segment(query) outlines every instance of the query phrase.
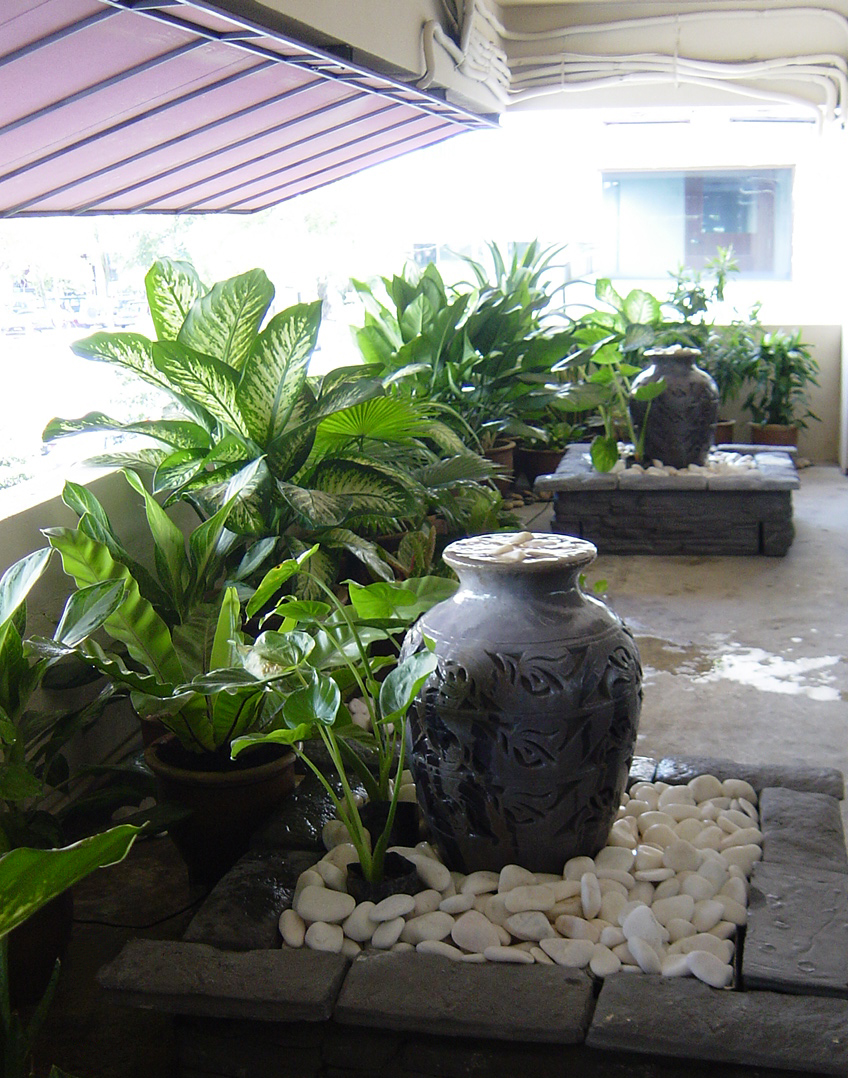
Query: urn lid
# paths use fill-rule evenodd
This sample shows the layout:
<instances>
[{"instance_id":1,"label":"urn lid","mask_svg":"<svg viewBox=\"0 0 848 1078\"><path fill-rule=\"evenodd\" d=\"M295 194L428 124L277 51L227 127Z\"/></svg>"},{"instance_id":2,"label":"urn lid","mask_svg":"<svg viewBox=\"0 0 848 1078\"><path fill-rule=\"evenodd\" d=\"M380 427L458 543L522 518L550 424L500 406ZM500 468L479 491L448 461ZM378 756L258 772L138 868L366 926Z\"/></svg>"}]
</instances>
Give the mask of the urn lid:
<instances>
[{"instance_id":1,"label":"urn lid","mask_svg":"<svg viewBox=\"0 0 848 1078\"><path fill-rule=\"evenodd\" d=\"M592 543L576 537L552 533L523 531L472 536L453 542L446 547L443 556L448 565L457 570L465 568L536 572L567 568L579 568L590 563L596 557L597 549Z\"/></svg>"},{"instance_id":2,"label":"urn lid","mask_svg":"<svg viewBox=\"0 0 848 1078\"><path fill-rule=\"evenodd\" d=\"M649 349L644 352L644 359L651 361L655 361L661 359L676 359L690 361L694 362L702 358L702 353L699 349L678 344L665 347L660 347Z\"/></svg>"}]
</instances>

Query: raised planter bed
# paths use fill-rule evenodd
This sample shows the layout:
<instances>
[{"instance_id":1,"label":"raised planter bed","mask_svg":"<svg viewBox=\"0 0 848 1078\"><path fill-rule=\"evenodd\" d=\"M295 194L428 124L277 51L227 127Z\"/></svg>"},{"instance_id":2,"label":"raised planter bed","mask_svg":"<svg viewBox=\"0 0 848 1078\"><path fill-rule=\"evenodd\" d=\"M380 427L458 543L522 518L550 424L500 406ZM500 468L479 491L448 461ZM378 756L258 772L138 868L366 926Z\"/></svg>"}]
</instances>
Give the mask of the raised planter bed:
<instances>
[{"instance_id":1,"label":"raised planter bed","mask_svg":"<svg viewBox=\"0 0 848 1078\"><path fill-rule=\"evenodd\" d=\"M601 981L584 972L549 966L464 965L429 955L365 952L352 964L342 956L280 948L276 921L304 867L320 856L315 826L302 828L297 795L284 811L291 815L266 832L313 849L258 849L247 855L213 891L180 942L135 940L100 974L100 981L116 1001L179 1015L182 1075L268 1076L435 1076L563 1075L572 1065L589 1074L743 1076L753 1066L759 1078L774 1071L845 1075L848 1065L848 865L838 800L843 794L843 775L832 769L753 767L722 760L673 758L661 761L637 760L632 777L684 783L700 772L747 779L759 793L764 857L753 872L747 932L741 941L734 989L714 990L695 980L616 974Z\"/></svg>"},{"instance_id":2,"label":"raised planter bed","mask_svg":"<svg viewBox=\"0 0 848 1078\"><path fill-rule=\"evenodd\" d=\"M592 466L587 444L570 446L555 473L537 478L535 489L554 493L554 515L551 530L591 540L601 553L704 555L708 554L785 556L794 538L791 495L800 483L790 454L782 451L760 452L757 447L735 446L721 447L752 452L757 468L734 475L709 475L684 472L672 475L598 473Z\"/></svg>"}]
</instances>

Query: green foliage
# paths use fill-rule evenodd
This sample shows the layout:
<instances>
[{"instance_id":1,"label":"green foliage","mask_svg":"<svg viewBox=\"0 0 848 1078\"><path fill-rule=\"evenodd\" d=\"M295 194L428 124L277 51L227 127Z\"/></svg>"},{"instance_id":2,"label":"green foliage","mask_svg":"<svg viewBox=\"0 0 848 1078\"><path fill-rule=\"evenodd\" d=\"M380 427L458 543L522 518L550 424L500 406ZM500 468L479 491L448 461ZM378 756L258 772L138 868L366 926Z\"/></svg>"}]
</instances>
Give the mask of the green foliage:
<instances>
[{"instance_id":1,"label":"green foliage","mask_svg":"<svg viewBox=\"0 0 848 1078\"><path fill-rule=\"evenodd\" d=\"M40 639L25 637L27 595L45 571L53 551L46 547L19 560L0 577L0 853L21 845L52 846L61 842L59 817L42 809L44 798L65 784L69 773L64 751L72 735L91 724L102 712L113 691L106 689L84 707L58 714L43 715L33 707L33 698L48 671L59 661L64 649L76 648L112 616L120 600L120 584L108 579L75 592L68 600L46 655L39 652Z\"/></svg>"},{"instance_id":2,"label":"green foliage","mask_svg":"<svg viewBox=\"0 0 848 1078\"><path fill-rule=\"evenodd\" d=\"M26 1022L10 1007L8 961L8 933L27 920L47 903L98 868L116 863L126 856L138 832L138 828L125 824L83 840L71 846L57 849L40 849L18 848L0 857L0 1036L2 1040L2 1061L0 1067L1 1078L28 1078L32 1074L30 1057L36 1037L45 1020L58 981L59 961L44 996ZM54 1067L49 1078L63 1078L63 1073Z\"/></svg>"},{"instance_id":3,"label":"green foliage","mask_svg":"<svg viewBox=\"0 0 848 1078\"><path fill-rule=\"evenodd\" d=\"M569 351L572 343L569 329L555 331L543 326L543 318L553 297L545 279L557 250L541 250L535 241L507 265L496 245L489 245L494 265L494 281L479 262L467 260L475 280L451 288L446 285L434 264L428 264L422 272L408 266L400 276L381 278L383 301L377 288L358 281L353 282L365 305L365 325L354 335L366 362L380 364L383 372L399 392L417 400L427 400L437 405L462 437L470 437L484 450L502 435L545 440L545 431L533 421L543 414L550 397L551 366Z\"/></svg>"},{"instance_id":4,"label":"green foliage","mask_svg":"<svg viewBox=\"0 0 848 1078\"><path fill-rule=\"evenodd\" d=\"M755 423L807 427L807 419L819 419L808 407L809 386L818 386L819 367L806 344L801 341L800 330L793 333L778 330L763 335L754 364L747 374L752 387L744 403Z\"/></svg>"},{"instance_id":5,"label":"green foliage","mask_svg":"<svg viewBox=\"0 0 848 1078\"><path fill-rule=\"evenodd\" d=\"M245 653L244 667L267 685L276 702L277 727L264 735L241 737L233 744L233 756L249 745L266 742L290 745L328 791L357 851L365 878L375 882L382 878L384 858L395 814L404 760L405 715L412 700L435 667L435 656L428 651L398 661L399 639L413 621L436 602L448 597L457 588L454 581L427 577L402 585L380 581L363 587L349 581L350 605L342 605L333 591L317 580L324 601L305 604L283 595L269 615L280 622L280 629L263 632ZM352 789L353 774L363 783L370 797L390 802L389 816L383 834L368 839ZM246 609L249 615L260 611L294 573L303 571L300 565L286 562L269 572ZM308 740L316 738L325 746L341 784L341 797L309 757ZM353 695L361 697L369 712L370 736L353 723L345 701ZM377 768L374 776L350 745L350 741L365 742L376 750ZM381 644L380 653L373 653L373 644Z\"/></svg>"}]
</instances>

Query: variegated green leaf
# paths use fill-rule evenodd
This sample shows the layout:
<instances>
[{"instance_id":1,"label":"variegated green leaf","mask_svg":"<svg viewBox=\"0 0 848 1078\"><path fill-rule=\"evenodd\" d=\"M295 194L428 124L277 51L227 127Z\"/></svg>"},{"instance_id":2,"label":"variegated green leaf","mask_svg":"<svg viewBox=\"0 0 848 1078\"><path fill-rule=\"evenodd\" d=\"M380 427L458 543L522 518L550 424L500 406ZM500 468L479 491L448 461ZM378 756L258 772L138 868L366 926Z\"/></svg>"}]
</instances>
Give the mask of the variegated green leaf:
<instances>
[{"instance_id":1,"label":"variegated green leaf","mask_svg":"<svg viewBox=\"0 0 848 1078\"><path fill-rule=\"evenodd\" d=\"M310 304L299 304L276 315L254 342L244 367L237 394L238 404L252 438L261 447L265 448L283 433L305 383L309 360L314 349L321 317L321 301Z\"/></svg>"},{"instance_id":2,"label":"variegated green leaf","mask_svg":"<svg viewBox=\"0 0 848 1078\"><path fill-rule=\"evenodd\" d=\"M116 333L99 332L72 344L71 349L76 355L89 359L109 363L126 369L136 374L148 382L172 394L175 387L154 361L154 343L141 334L128 332Z\"/></svg>"},{"instance_id":3,"label":"variegated green leaf","mask_svg":"<svg viewBox=\"0 0 848 1078\"><path fill-rule=\"evenodd\" d=\"M156 261L145 276L145 287L151 315L157 336L161 340L176 340L189 311L195 303L206 291L191 263L164 258Z\"/></svg>"},{"instance_id":4,"label":"variegated green leaf","mask_svg":"<svg viewBox=\"0 0 848 1078\"><path fill-rule=\"evenodd\" d=\"M132 488L144 498L147 522L153 539L155 564L160 579L173 599L176 608L182 617L185 612L185 593L190 579L188 558L186 552L185 539L182 532L147 491L139 478L134 472L124 471L124 476Z\"/></svg>"},{"instance_id":5,"label":"variegated green leaf","mask_svg":"<svg viewBox=\"0 0 848 1078\"><path fill-rule=\"evenodd\" d=\"M334 527L360 516L401 517L415 510L416 501L410 489L409 475L398 478L381 469L349 459L324 459L312 470L309 477L310 487L306 489L278 482L279 491L296 512L314 527Z\"/></svg>"},{"instance_id":6,"label":"variegated green leaf","mask_svg":"<svg viewBox=\"0 0 848 1078\"><path fill-rule=\"evenodd\" d=\"M236 375L231 367L213 357L194 350L180 342L155 342L152 351L157 367L182 393L196 401L217 420L243 437L248 437L247 430L236 400Z\"/></svg>"},{"instance_id":7,"label":"variegated green leaf","mask_svg":"<svg viewBox=\"0 0 848 1078\"><path fill-rule=\"evenodd\" d=\"M119 581L105 581L79 589L69 597L54 635L54 640L73 648L79 644L100 627L115 613L123 598L124 584Z\"/></svg>"},{"instance_id":8,"label":"variegated green leaf","mask_svg":"<svg viewBox=\"0 0 848 1078\"><path fill-rule=\"evenodd\" d=\"M227 667L232 667L236 661L234 640L240 628L240 605L235 587L225 588L221 601L219 615L217 621L210 659L210 670Z\"/></svg>"},{"instance_id":9,"label":"variegated green leaf","mask_svg":"<svg viewBox=\"0 0 848 1078\"><path fill-rule=\"evenodd\" d=\"M152 487L154 493L170 492L178 489L197 476L203 470L207 455L204 450L195 450L183 449L168 455L160 462L153 476Z\"/></svg>"},{"instance_id":10,"label":"variegated green leaf","mask_svg":"<svg viewBox=\"0 0 848 1078\"><path fill-rule=\"evenodd\" d=\"M123 546L111 530L108 519L105 524L97 516L87 513L80 519L79 531L88 538L104 545L113 559L126 567L138 586L141 596L151 602L158 611L173 611L174 605L171 596L161 587L152 574L140 563L135 560Z\"/></svg>"},{"instance_id":11,"label":"variegated green leaf","mask_svg":"<svg viewBox=\"0 0 848 1078\"><path fill-rule=\"evenodd\" d=\"M188 348L214 358L238 371L243 370L262 321L274 297L274 288L263 271L256 269L216 284L206 295L194 302L176 339Z\"/></svg>"},{"instance_id":12,"label":"variegated green leaf","mask_svg":"<svg viewBox=\"0 0 848 1078\"><path fill-rule=\"evenodd\" d=\"M344 549L355 557L366 566L377 576L383 580L389 581L395 579L391 568L381 555L378 545L346 528L332 528L321 533L321 542L323 547Z\"/></svg>"}]
</instances>

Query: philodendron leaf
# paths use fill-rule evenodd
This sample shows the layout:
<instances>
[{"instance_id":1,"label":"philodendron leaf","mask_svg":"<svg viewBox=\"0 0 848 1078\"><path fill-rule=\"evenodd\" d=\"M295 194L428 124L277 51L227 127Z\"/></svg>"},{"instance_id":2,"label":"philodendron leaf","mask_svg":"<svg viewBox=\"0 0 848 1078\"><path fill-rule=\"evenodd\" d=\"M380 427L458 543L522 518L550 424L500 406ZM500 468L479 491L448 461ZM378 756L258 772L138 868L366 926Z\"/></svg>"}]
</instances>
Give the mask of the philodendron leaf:
<instances>
[{"instance_id":1,"label":"philodendron leaf","mask_svg":"<svg viewBox=\"0 0 848 1078\"><path fill-rule=\"evenodd\" d=\"M309 559L318 549L317 543L296 558L287 559L279 565L271 569L263 578L247 605L246 610L247 617L251 617L264 607L267 602L277 593L286 581L301 570L303 563Z\"/></svg>"},{"instance_id":2,"label":"philodendron leaf","mask_svg":"<svg viewBox=\"0 0 848 1078\"><path fill-rule=\"evenodd\" d=\"M650 347L656 341L656 334L654 330L650 325L640 324L633 324L628 327L622 340L621 345L622 352L627 353L641 349Z\"/></svg>"},{"instance_id":3,"label":"philodendron leaf","mask_svg":"<svg viewBox=\"0 0 848 1078\"><path fill-rule=\"evenodd\" d=\"M591 443L590 454L595 469L600 472L609 472L617 462L619 457L617 440L613 437L596 436Z\"/></svg>"},{"instance_id":4,"label":"philodendron leaf","mask_svg":"<svg viewBox=\"0 0 848 1078\"><path fill-rule=\"evenodd\" d=\"M0 936L5 935L27 919L48 902L96 869L121 861L127 854L140 828L124 824L61 849L43 850L20 848L12 850L0 859Z\"/></svg>"},{"instance_id":5,"label":"philodendron leaf","mask_svg":"<svg viewBox=\"0 0 848 1078\"><path fill-rule=\"evenodd\" d=\"M650 324L659 320L661 316L661 310L659 302L649 293L640 289L634 289L627 295L622 304L621 311L628 323Z\"/></svg>"},{"instance_id":6,"label":"philodendron leaf","mask_svg":"<svg viewBox=\"0 0 848 1078\"><path fill-rule=\"evenodd\" d=\"M418 692L436 668L438 659L433 652L426 650L417 653L407 658L391 671L381 685L379 698L381 721L385 723L392 723L403 717Z\"/></svg>"},{"instance_id":7,"label":"philodendron leaf","mask_svg":"<svg viewBox=\"0 0 848 1078\"><path fill-rule=\"evenodd\" d=\"M351 580L348 585L351 604L359 617L369 620L403 617L403 611L414 606L416 601L415 596L403 586L380 581L366 586L360 585Z\"/></svg>"},{"instance_id":8,"label":"philodendron leaf","mask_svg":"<svg viewBox=\"0 0 848 1078\"><path fill-rule=\"evenodd\" d=\"M44 572L51 555L51 548L44 548L27 555L16 562L7 569L0 580L0 625L7 621L15 612L24 600L31 589Z\"/></svg>"},{"instance_id":9,"label":"philodendron leaf","mask_svg":"<svg viewBox=\"0 0 848 1078\"><path fill-rule=\"evenodd\" d=\"M284 432L305 383L309 361L315 346L321 319L321 301L308 304L299 304L276 315L254 342L245 364L237 392L237 400L251 437L260 447L267 447Z\"/></svg>"},{"instance_id":10,"label":"philodendron leaf","mask_svg":"<svg viewBox=\"0 0 848 1078\"><path fill-rule=\"evenodd\" d=\"M262 321L274 297L274 287L262 270L256 269L215 284L211 290L193 304L180 330L177 339L181 345L215 359L239 372L244 368Z\"/></svg>"},{"instance_id":11,"label":"philodendron leaf","mask_svg":"<svg viewBox=\"0 0 848 1078\"><path fill-rule=\"evenodd\" d=\"M320 723L330 727L335 721L341 702L341 695L337 684L332 678L314 672L310 683L305 687L294 692L287 696L282 709L282 718L288 728L295 728L302 724Z\"/></svg>"},{"instance_id":12,"label":"philodendron leaf","mask_svg":"<svg viewBox=\"0 0 848 1078\"><path fill-rule=\"evenodd\" d=\"M157 336L161 340L176 340L189 311L197 300L204 294L205 289L191 263L166 258L155 261L145 277L145 287L151 315Z\"/></svg>"},{"instance_id":13,"label":"philodendron leaf","mask_svg":"<svg viewBox=\"0 0 848 1078\"><path fill-rule=\"evenodd\" d=\"M307 633L299 630L294 630L284 633L270 631L260 634L244 661L245 669L258 678L266 678L281 677L286 673L302 666L315 647L315 639Z\"/></svg>"}]
</instances>

